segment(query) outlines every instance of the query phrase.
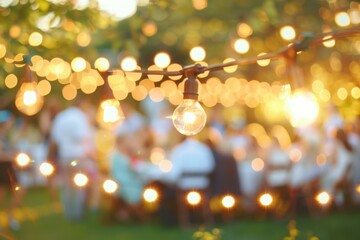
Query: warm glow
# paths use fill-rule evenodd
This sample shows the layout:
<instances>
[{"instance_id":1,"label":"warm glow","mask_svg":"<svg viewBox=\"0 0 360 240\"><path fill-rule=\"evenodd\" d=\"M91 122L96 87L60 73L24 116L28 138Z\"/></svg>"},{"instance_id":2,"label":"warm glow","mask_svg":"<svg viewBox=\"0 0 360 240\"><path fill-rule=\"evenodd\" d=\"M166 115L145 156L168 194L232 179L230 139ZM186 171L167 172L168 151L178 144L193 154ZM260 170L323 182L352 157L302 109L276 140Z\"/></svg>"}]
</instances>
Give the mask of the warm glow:
<instances>
[{"instance_id":1,"label":"warm glow","mask_svg":"<svg viewBox=\"0 0 360 240\"><path fill-rule=\"evenodd\" d=\"M97 69L101 72L103 72L109 70L110 66L109 60L103 57L101 57L97 59L96 60L94 64L96 69Z\"/></svg>"},{"instance_id":2,"label":"warm glow","mask_svg":"<svg viewBox=\"0 0 360 240\"><path fill-rule=\"evenodd\" d=\"M6 54L7 50L5 45L4 44L0 44L0 59L4 57Z\"/></svg>"},{"instance_id":3,"label":"warm glow","mask_svg":"<svg viewBox=\"0 0 360 240\"><path fill-rule=\"evenodd\" d=\"M119 125L124 118L124 115L122 110L120 106L120 102L118 100L114 99L107 99L100 103L97 114L97 121L101 127L109 129Z\"/></svg>"},{"instance_id":4,"label":"warm glow","mask_svg":"<svg viewBox=\"0 0 360 240\"><path fill-rule=\"evenodd\" d=\"M181 134L188 135L194 135L200 132L204 127L206 123L206 118L207 118L206 114L204 110L198 101L193 100L189 99L185 99L175 110L172 117L173 123L175 127Z\"/></svg>"},{"instance_id":5,"label":"warm glow","mask_svg":"<svg viewBox=\"0 0 360 240\"><path fill-rule=\"evenodd\" d=\"M29 44L30 45L35 47L36 46L40 46L42 44L43 38L42 34L38 32L35 32L31 33L28 40Z\"/></svg>"},{"instance_id":6,"label":"warm glow","mask_svg":"<svg viewBox=\"0 0 360 240\"><path fill-rule=\"evenodd\" d=\"M235 203L235 201L234 197L230 195L227 195L222 198L222 203L223 207L224 207L229 209L234 207Z\"/></svg>"},{"instance_id":7,"label":"warm glow","mask_svg":"<svg viewBox=\"0 0 360 240\"><path fill-rule=\"evenodd\" d=\"M160 171L166 173L166 172L170 172L173 166L171 161L167 160L163 160L159 163L159 167Z\"/></svg>"},{"instance_id":8,"label":"warm glow","mask_svg":"<svg viewBox=\"0 0 360 240\"><path fill-rule=\"evenodd\" d=\"M15 104L18 110L25 114L29 116L31 116L39 112L42 107L44 102L44 98L39 93L37 89L37 85L36 82L24 82L21 86L16 95L15 100Z\"/></svg>"},{"instance_id":9,"label":"warm glow","mask_svg":"<svg viewBox=\"0 0 360 240\"><path fill-rule=\"evenodd\" d=\"M44 96L48 95L51 91L51 86L50 82L44 79L44 80L39 81L39 82L37 86L38 93L42 96Z\"/></svg>"},{"instance_id":10,"label":"warm glow","mask_svg":"<svg viewBox=\"0 0 360 240\"><path fill-rule=\"evenodd\" d=\"M237 31L238 35L243 38L246 38L253 34L253 29L246 23L240 23L238 26Z\"/></svg>"},{"instance_id":11,"label":"warm glow","mask_svg":"<svg viewBox=\"0 0 360 240\"><path fill-rule=\"evenodd\" d=\"M73 71L78 72L80 72L86 69L86 63L85 59L84 59L80 57L77 57L73 59L71 63L71 68L72 66Z\"/></svg>"},{"instance_id":12,"label":"warm glow","mask_svg":"<svg viewBox=\"0 0 360 240\"><path fill-rule=\"evenodd\" d=\"M280 30L280 34L283 39L287 41L291 41L295 39L296 35L296 33L295 29L291 26L283 26Z\"/></svg>"},{"instance_id":13,"label":"warm glow","mask_svg":"<svg viewBox=\"0 0 360 240\"><path fill-rule=\"evenodd\" d=\"M301 90L296 90L286 101L286 114L289 119L292 126L297 127L303 127L313 123L317 119L319 111L319 105L317 101L315 96L310 92Z\"/></svg>"},{"instance_id":14,"label":"warm glow","mask_svg":"<svg viewBox=\"0 0 360 240\"><path fill-rule=\"evenodd\" d=\"M114 193L118 189L118 185L115 181L108 179L106 180L105 180L103 184L103 188L105 192L110 194Z\"/></svg>"},{"instance_id":15,"label":"warm glow","mask_svg":"<svg viewBox=\"0 0 360 240\"><path fill-rule=\"evenodd\" d=\"M294 162L295 162L295 163L300 161L302 157L302 153L300 149L294 148L290 150L289 155L291 161Z\"/></svg>"},{"instance_id":16,"label":"warm glow","mask_svg":"<svg viewBox=\"0 0 360 240\"><path fill-rule=\"evenodd\" d=\"M150 203L155 202L158 198L158 193L155 189L151 188L147 188L147 190L146 188L143 194L143 197L145 201Z\"/></svg>"},{"instance_id":17,"label":"warm glow","mask_svg":"<svg viewBox=\"0 0 360 240\"><path fill-rule=\"evenodd\" d=\"M197 205L199 204L201 200L201 196L198 192L194 191L192 191L188 193L186 197L187 201L190 205Z\"/></svg>"},{"instance_id":18,"label":"warm glow","mask_svg":"<svg viewBox=\"0 0 360 240\"><path fill-rule=\"evenodd\" d=\"M260 158L256 158L252 160L251 165L253 170L257 172L258 172L263 170L265 163L264 165L264 161Z\"/></svg>"},{"instance_id":19,"label":"warm glow","mask_svg":"<svg viewBox=\"0 0 360 240\"><path fill-rule=\"evenodd\" d=\"M18 82L18 80L15 74L10 74L5 78L4 82L6 87L10 89L16 87L16 86Z\"/></svg>"},{"instance_id":20,"label":"warm glow","mask_svg":"<svg viewBox=\"0 0 360 240\"><path fill-rule=\"evenodd\" d=\"M41 164L39 168L41 174L45 176L49 176L52 175L55 169L54 169L53 165L47 162L45 162Z\"/></svg>"},{"instance_id":21,"label":"warm glow","mask_svg":"<svg viewBox=\"0 0 360 240\"><path fill-rule=\"evenodd\" d=\"M81 173L77 173L74 177L73 180L75 184L79 187L83 187L86 186L89 180L87 176L86 175Z\"/></svg>"},{"instance_id":22,"label":"warm glow","mask_svg":"<svg viewBox=\"0 0 360 240\"><path fill-rule=\"evenodd\" d=\"M165 154L166 154L164 149L160 148L154 148L151 150L150 157L150 161L154 164L159 164L163 161L165 160Z\"/></svg>"},{"instance_id":23,"label":"warm glow","mask_svg":"<svg viewBox=\"0 0 360 240\"><path fill-rule=\"evenodd\" d=\"M357 193L359 193L360 195L360 184L358 185L357 185L356 189Z\"/></svg>"},{"instance_id":24,"label":"warm glow","mask_svg":"<svg viewBox=\"0 0 360 240\"><path fill-rule=\"evenodd\" d=\"M258 60L257 63L258 65L264 67L269 65L270 63L270 59L265 59L261 60ZM262 53L258 54L258 56L262 56L267 54L265 53Z\"/></svg>"},{"instance_id":25,"label":"warm glow","mask_svg":"<svg viewBox=\"0 0 360 240\"><path fill-rule=\"evenodd\" d=\"M137 9L137 0L126 0L128 1L123 0L119 1L107 0L98 0L98 4L99 10L105 12L116 20L119 21L130 17L136 13Z\"/></svg>"},{"instance_id":26,"label":"warm glow","mask_svg":"<svg viewBox=\"0 0 360 240\"><path fill-rule=\"evenodd\" d=\"M259 199L260 204L265 207L266 207L270 206L273 202L273 197L270 195L272 194L266 193L262 195L261 195Z\"/></svg>"},{"instance_id":27,"label":"warm glow","mask_svg":"<svg viewBox=\"0 0 360 240\"><path fill-rule=\"evenodd\" d=\"M336 42L331 35L324 37L323 40L323 45L328 48L331 48L335 46Z\"/></svg>"},{"instance_id":28,"label":"warm glow","mask_svg":"<svg viewBox=\"0 0 360 240\"><path fill-rule=\"evenodd\" d=\"M190 51L190 58L194 61L202 61L204 60L206 56L206 52L204 48L200 46L196 46L198 47L193 47Z\"/></svg>"},{"instance_id":29,"label":"warm glow","mask_svg":"<svg viewBox=\"0 0 360 240\"><path fill-rule=\"evenodd\" d=\"M350 24L351 23L349 14L345 12L338 12L335 16L335 21L338 26L343 27L349 26Z\"/></svg>"},{"instance_id":30,"label":"warm glow","mask_svg":"<svg viewBox=\"0 0 360 240\"><path fill-rule=\"evenodd\" d=\"M154 61L155 65L161 68L163 68L163 69L168 67L171 61L169 54L164 52L161 52L155 55L157 56L154 57Z\"/></svg>"},{"instance_id":31,"label":"warm glow","mask_svg":"<svg viewBox=\"0 0 360 240\"><path fill-rule=\"evenodd\" d=\"M249 50L250 46L248 40L240 38L235 41L234 46L235 51L241 54L247 53Z\"/></svg>"},{"instance_id":32,"label":"warm glow","mask_svg":"<svg viewBox=\"0 0 360 240\"><path fill-rule=\"evenodd\" d=\"M25 167L30 164L31 160L29 156L25 153L19 153L16 157L16 159L15 159L18 166L23 167Z\"/></svg>"},{"instance_id":33,"label":"warm glow","mask_svg":"<svg viewBox=\"0 0 360 240\"><path fill-rule=\"evenodd\" d=\"M33 90L26 90L24 93L24 105L29 106L31 106L35 104L37 100L37 95L35 91Z\"/></svg>"},{"instance_id":34,"label":"warm glow","mask_svg":"<svg viewBox=\"0 0 360 240\"><path fill-rule=\"evenodd\" d=\"M120 66L121 64L121 69L125 71L131 71L135 70L137 66L137 62L135 58L130 56L123 58L122 60Z\"/></svg>"},{"instance_id":35,"label":"warm glow","mask_svg":"<svg viewBox=\"0 0 360 240\"><path fill-rule=\"evenodd\" d=\"M330 195L326 192L324 192L326 191L322 192L318 194L317 194L316 198L315 198L317 202L321 205L325 205L329 204L329 203L331 199Z\"/></svg>"},{"instance_id":36,"label":"warm glow","mask_svg":"<svg viewBox=\"0 0 360 240\"><path fill-rule=\"evenodd\" d=\"M192 0L193 4L193 7L197 10L201 10L206 8L208 3L207 0Z\"/></svg>"}]
</instances>

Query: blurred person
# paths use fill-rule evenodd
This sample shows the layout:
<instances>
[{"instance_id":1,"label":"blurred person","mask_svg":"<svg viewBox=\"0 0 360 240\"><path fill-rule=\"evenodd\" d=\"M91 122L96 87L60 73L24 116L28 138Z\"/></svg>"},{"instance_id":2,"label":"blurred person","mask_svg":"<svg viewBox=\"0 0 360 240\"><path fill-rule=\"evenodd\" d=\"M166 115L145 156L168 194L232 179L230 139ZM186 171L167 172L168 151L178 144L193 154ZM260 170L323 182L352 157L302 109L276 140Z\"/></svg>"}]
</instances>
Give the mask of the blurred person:
<instances>
[{"instance_id":1,"label":"blurred person","mask_svg":"<svg viewBox=\"0 0 360 240\"><path fill-rule=\"evenodd\" d=\"M134 147L133 142L134 140L133 135L128 133L126 128L121 130L123 131L117 133L116 144L116 148L112 155L111 159L110 170L110 175L119 185L117 192L120 201L119 201L118 205L115 210L118 218L123 221L128 221L131 217L135 217L138 220L144 220L145 216L141 208L141 202L144 185L141 179L141 177L136 171L134 167L132 162L134 155Z\"/></svg>"},{"instance_id":2,"label":"blurred person","mask_svg":"<svg viewBox=\"0 0 360 240\"><path fill-rule=\"evenodd\" d=\"M251 213L256 210L256 198L263 185L264 172L263 170L255 171L252 166L252 162L255 158L259 158L264 159L263 157L264 153L262 152L260 147L255 137L250 137L246 135L247 140L247 144L245 149L236 147L236 148L232 150L234 156L236 160L237 169L239 178L240 191L243 197L244 210Z\"/></svg>"},{"instance_id":3,"label":"blurred person","mask_svg":"<svg viewBox=\"0 0 360 240\"><path fill-rule=\"evenodd\" d=\"M57 114L54 120L51 130L51 141L56 145L58 156L61 180L61 186L62 200L64 207L65 218L72 220L79 220L83 217L84 211L84 206L86 198L86 188L82 187L82 188L75 186L73 179L76 173L86 172L86 165L93 155L92 148L92 128L86 111L88 108L89 103L83 97L78 97L75 101L73 106L66 109Z\"/></svg>"},{"instance_id":4,"label":"blurred person","mask_svg":"<svg viewBox=\"0 0 360 240\"><path fill-rule=\"evenodd\" d=\"M271 190L279 199L282 203L286 203L289 199L289 192L290 168L291 164L289 156L285 150L281 146L277 138L273 136L272 143L268 151L268 154L266 158L265 173L265 186ZM282 215L286 213L288 209L281 209L275 208L275 215Z\"/></svg>"},{"instance_id":5,"label":"blurred person","mask_svg":"<svg viewBox=\"0 0 360 240\"><path fill-rule=\"evenodd\" d=\"M7 211L7 221L10 228L14 230L18 230L20 226L18 222L14 217L13 212L14 208L20 205L21 191L16 191L18 186L14 167L13 163L17 153L16 149L11 145L9 137L9 131L13 123L13 121L10 112L6 110L1 110L0 113L0 206L2 205L6 197L6 193L8 190L11 194L10 202Z\"/></svg>"},{"instance_id":6,"label":"blurred person","mask_svg":"<svg viewBox=\"0 0 360 240\"><path fill-rule=\"evenodd\" d=\"M186 193L191 190L196 190L200 192L203 199L202 203L204 217L204 221L211 224L213 220L209 205L209 191L210 183L209 176L215 168L215 161L210 148L193 137L187 137L183 136L183 141L176 145L172 150L170 154L170 160L172 163L172 167L170 171L164 174L163 181L174 186L177 190L177 199L179 219L179 223L184 227L189 226L189 218L186 200Z\"/></svg>"},{"instance_id":7,"label":"blurred person","mask_svg":"<svg viewBox=\"0 0 360 240\"><path fill-rule=\"evenodd\" d=\"M335 136L335 143L331 153L330 166L329 170L325 173L322 179L322 187L330 194L334 196L335 204L339 206L343 205L344 201L345 194L349 189L350 172L354 157L354 150L349 142L348 137L343 129L337 129Z\"/></svg>"},{"instance_id":8,"label":"blurred person","mask_svg":"<svg viewBox=\"0 0 360 240\"><path fill-rule=\"evenodd\" d=\"M358 116L353 123L353 125L351 131L348 136L349 136L349 142L351 145L354 151L354 157L351 169L351 173L350 174L352 178L352 198L355 204L360 204L360 195L358 191L357 192L357 187L360 186L360 116Z\"/></svg>"},{"instance_id":9,"label":"blurred person","mask_svg":"<svg viewBox=\"0 0 360 240\"><path fill-rule=\"evenodd\" d=\"M210 148L214 158L215 162L215 166L213 171L210 176L210 183L211 198L214 198L219 201L226 195L230 195L236 198L240 196L240 192L239 179L236 162L232 154L221 149L221 145L222 137L221 132L216 128L210 128L208 134L207 138L206 143ZM233 211L225 211L221 213L221 218L224 220L231 220Z\"/></svg>"}]
</instances>

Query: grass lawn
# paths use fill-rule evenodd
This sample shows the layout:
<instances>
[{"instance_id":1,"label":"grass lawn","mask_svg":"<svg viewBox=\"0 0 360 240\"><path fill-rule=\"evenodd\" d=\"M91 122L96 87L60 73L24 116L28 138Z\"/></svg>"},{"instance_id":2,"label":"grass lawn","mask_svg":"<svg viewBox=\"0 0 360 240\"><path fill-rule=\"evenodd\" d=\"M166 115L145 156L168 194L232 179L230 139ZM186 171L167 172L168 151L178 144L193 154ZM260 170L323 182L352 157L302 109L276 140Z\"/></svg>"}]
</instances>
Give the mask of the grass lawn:
<instances>
[{"instance_id":1,"label":"grass lawn","mask_svg":"<svg viewBox=\"0 0 360 240\"><path fill-rule=\"evenodd\" d=\"M0 235L0 239L39 240L67 240L78 239L95 240L99 239L103 240L112 239L128 240L151 239L181 240L192 239L193 234L197 228L184 230L176 227L171 228L167 228L156 222L150 222L143 224L120 224L105 225L101 223L99 214L91 213L87 213L84 221L75 223L66 221L60 212L55 213L50 209L48 193L42 189L34 189L29 192L24 201L25 215L32 215L34 219L21 222L21 229L17 232L1 232L7 234L8 238ZM305 216L298 217L296 220L300 234L297 239L307 239L308 232L311 232L321 240L356 240L360 239L360 210L354 211L331 213L321 217L313 218ZM214 227L222 229L222 240L228 240L236 239L243 240L255 240L272 239L281 240L288 235L287 220L255 220L243 217L234 222L225 224L218 224ZM47 214L38 214L30 210L35 208L38 209ZM48 210L39 206L49 205Z\"/></svg>"}]
</instances>

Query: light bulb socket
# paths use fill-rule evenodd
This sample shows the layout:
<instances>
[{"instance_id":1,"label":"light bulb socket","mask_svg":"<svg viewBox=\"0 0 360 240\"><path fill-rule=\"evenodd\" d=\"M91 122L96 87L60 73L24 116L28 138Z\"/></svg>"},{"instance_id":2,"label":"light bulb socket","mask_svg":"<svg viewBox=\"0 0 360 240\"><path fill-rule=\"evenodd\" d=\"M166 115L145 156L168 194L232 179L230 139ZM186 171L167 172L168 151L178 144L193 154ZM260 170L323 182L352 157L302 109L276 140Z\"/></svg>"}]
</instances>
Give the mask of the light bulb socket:
<instances>
[{"instance_id":1,"label":"light bulb socket","mask_svg":"<svg viewBox=\"0 0 360 240\"><path fill-rule=\"evenodd\" d=\"M184 85L183 99L187 99L198 100L198 83L196 79L195 75L191 74L187 76L189 77L187 78L189 79L185 80Z\"/></svg>"},{"instance_id":2,"label":"light bulb socket","mask_svg":"<svg viewBox=\"0 0 360 240\"><path fill-rule=\"evenodd\" d=\"M33 72L31 70L29 64L25 64L25 67L22 80L25 84L26 81L28 83L33 81L33 78L35 78L35 76Z\"/></svg>"},{"instance_id":3,"label":"light bulb socket","mask_svg":"<svg viewBox=\"0 0 360 240\"><path fill-rule=\"evenodd\" d=\"M108 79L108 78L111 74L111 72L107 71L101 72L100 70L99 73L103 79L104 81L104 89L102 97L102 100L113 99L114 97L113 92L109 84Z\"/></svg>"}]
</instances>

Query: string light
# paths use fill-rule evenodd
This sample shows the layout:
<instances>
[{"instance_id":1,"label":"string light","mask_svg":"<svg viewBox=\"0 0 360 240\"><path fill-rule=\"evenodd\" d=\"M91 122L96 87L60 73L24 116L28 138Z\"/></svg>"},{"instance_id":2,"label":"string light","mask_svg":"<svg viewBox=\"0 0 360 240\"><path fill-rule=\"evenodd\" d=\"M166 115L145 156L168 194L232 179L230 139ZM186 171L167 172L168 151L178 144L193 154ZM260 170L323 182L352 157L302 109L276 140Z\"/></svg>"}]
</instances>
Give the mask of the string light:
<instances>
[{"instance_id":1,"label":"string light","mask_svg":"<svg viewBox=\"0 0 360 240\"><path fill-rule=\"evenodd\" d=\"M143 197L146 202L151 203L155 202L158 198L158 193L155 189L151 188L146 188L148 189L145 189L143 193Z\"/></svg>"},{"instance_id":2,"label":"string light","mask_svg":"<svg viewBox=\"0 0 360 240\"><path fill-rule=\"evenodd\" d=\"M38 92L37 83L35 79L34 80L35 77L33 73L30 69L28 65L26 65L22 84L16 95L15 100L15 104L18 110L27 115L30 116L34 115L39 112L43 105L44 101L43 96Z\"/></svg>"},{"instance_id":3,"label":"string light","mask_svg":"<svg viewBox=\"0 0 360 240\"><path fill-rule=\"evenodd\" d=\"M227 208L228 209L233 208L235 205L235 201L234 197L230 195L227 195L223 197L221 202L222 202L223 207Z\"/></svg>"},{"instance_id":4,"label":"string light","mask_svg":"<svg viewBox=\"0 0 360 240\"><path fill-rule=\"evenodd\" d=\"M105 180L103 184L103 188L105 192L111 194L115 192L118 188L118 184L114 181L110 179L106 179L108 180Z\"/></svg>"},{"instance_id":5,"label":"string light","mask_svg":"<svg viewBox=\"0 0 360 240\"><path fill-rule=\"evenodd\" d=\"M20 153L15 157L17 165L21 167L25 167L29 165L31 161L31 158L25 153Z\"/></svg>"},{"instance_id":6,"label":"string light","mask_svg":"<svg viewBox=\"0 0 360 240\"><path fill-rule=\"evenodd\" d=\"M195 65L189 68L190 72L188 76L184 83L184 95L182 103L174 110L172 117L173 123L175 127L181 134L189 136L194 135L200 132L204 127L206 123L207 116L204 110L198 101L198 83L195 76L193 70L201 65Z\"/></svg>"},{"instance_id":7,"label":"string light","mask_svg":"<svg viewBox=\"0 0 360 240\"><path fill-rule=\"evenodd\" d=\"M324 192L321 192L317 194L315 199L316 199L317 202L321 205L328 205L330 201L331 197L330 196L327 192L323 191Z\"/></svg>"},{"instance_id":8,"label":"string light","mask_svg":"<svg viewBox=\"0 0 360 240\"><path fill-rule=\"evenodd\" d=\"M45 176L49 176L52 175L55 169L53 165L47 162L45 162L41 164L39 168L40 173Z\"/></svg>"},{"instance_id":9,"label":"string light","mask_svg":"<svg viewBox=\"0 0 360 240\"><path fill-rule=\"evenodd\" d=\"M269 207L273 202L273 198L271 194L267 193L263 194L262 194L259 199L259 203L263 206L265 207Z\"/></svg>"},{"instance_id":10,"label":"string light","mask_svg":"<svg viewBox=\"0 0 360 240\"><path fill-rule=\"evenodd\" d=\"M82 187L86 186L89 180L87 176L86 175L81 173L76 173L73 179L73 180L76 185L76 186L81 187Z\"/></svg>"},{"instance_id":11,"label":"string light","mask_svg":"<svg viewBox=\"0 0 360 240\"><path fill-rule=\"evenodd\" d=\"M198 205L201 201L201 196L198 192L194 191L190 191L187 195L186 197L187 201L189 204L195 206L193 205Z\"/></svg>"}]
</instances>

